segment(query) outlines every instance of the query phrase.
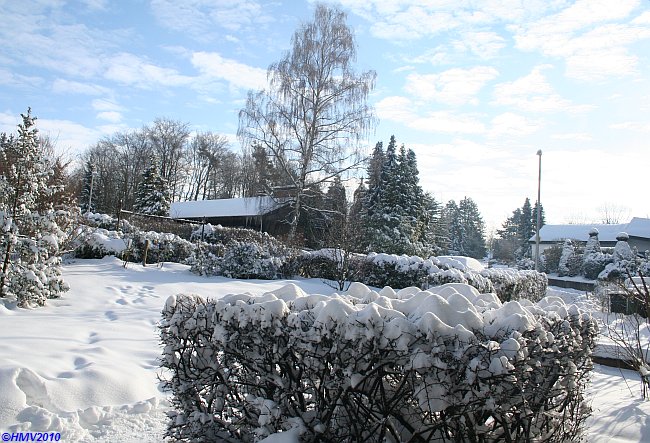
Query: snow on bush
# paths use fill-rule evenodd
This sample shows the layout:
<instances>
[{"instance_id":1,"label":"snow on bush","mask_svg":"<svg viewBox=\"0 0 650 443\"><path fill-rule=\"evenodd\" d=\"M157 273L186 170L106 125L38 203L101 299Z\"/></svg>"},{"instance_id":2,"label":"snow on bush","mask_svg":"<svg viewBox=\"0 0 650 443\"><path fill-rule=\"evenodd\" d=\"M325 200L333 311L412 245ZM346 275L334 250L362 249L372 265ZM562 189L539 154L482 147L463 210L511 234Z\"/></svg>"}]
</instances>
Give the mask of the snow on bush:
<instances>
[{"instance_id":1,"label":"snow on bush","mask_svg":"<svg viewBox=\"0 0 650 443\"><path fill-rule=\"evenodd\" d=\"M195 241L203 240L202 245L197 251L196 255L191 261L191 272L201 275L220 275L232 278L249 278L272 279L292 275L294 271L294 263L295 251L285 245L267 233L241 228L225 228L220 225L214 226L208 223L195 229L190 237Z\"/></svg>"},{"instance_id":2,"label":"snow on bush","mask_svg":"<svg viewBox=\"0 0 650 443\"><path fill-rule=\"evenodd\" d=\"M79 228L83 231L79 236L75 251L75 256L79 258L101 258L107 256L120 256L127 246L127 242L122 233L117 231L111 231L101 228L91 228L87 226L83 226Z\"/></svg>"},{"instance_id":3,"label":"snow on bush","mask_svg":"<svg viewBox=\"0 0 650 443\"><path fill-rule=\"evenodd\" d=\"M449 283L460 283L472 285L481 293L496 292L502 301L514 300L528 298L534 301L541 299L545 295L547 284L546 275L533 271L521 271L514 269L485 269L476 259L454 256L432 257L425 259L415 256L370 253L366 256L355 255L349 260L347 274L368 285L378 287L389 286L399 288L414 286L424 289ZM301 275L306 277L336 280L342 271L340 259L341 253L336 256L336 250L321 250L302 253L298 268Z\"/></svg>"},{"instance_id":4,"label":"snow on bush","mask_svg":"<svg viewBox=\"0 0 650 443\"><path fill-rule=\"evenodd\" d=\"M81 258L101 258L107 256L118 256L128 261L141 262L144 256L144 251L148 241L147 263L169 262L184 263L192 256L196 247L190 242L170 233L160 233L152 231L146 232L135 229L128 233L84 226L75 249L75 256Z\"/></svg>"},{"instance_id":5,"label":"snow on bush","mask_svg":"<svg viewBox=\"0 0 650 443\"><path fill-rule=\"evenodd\" d=\"M514 300L527 299L534 302L539 300L545 296L548 283L547 275L533 270L518 270L510 268L490 268L481 272L481 275L489 280L493 285L495 291L503 302Z\"/></svg>"},{"instance_id":6,"label":"snow on bush","mask_svg":"<svg viewBox=\"0 0 650 443\"><path fill-rule=\"evenodd\" d=\"M174 411L170 415L167 436L181 441L257 441L273 433L289 431L303 441L369 442L398 441L567 441L576 439L589 412L583 396L592 365L590 357L597 331L592 317L552 296L533 304L526 300L503 303L493 294L482 294L466 284L447 284L425 292L413 287L395 291L388 286L376 293L361 283L353 283L347 292L333 295L307 294L293 284L262 295L235 294L213 301L190 295L170 296L162 313L161 336L164 347L162 365L170 376L164 384L172 393Z\"/></svg>"},{"instance_id":7,"label":"snow on bush","mask_svg":"<svg viewBox=\"0 0 650 443\"><path fill-rule=\"evenodd\" d=\"M83 218L86 223L96 227L109 230L115 228L117 224L117 219L109 214L89 212L83 213Z\"/></svg>"}]
</instances>

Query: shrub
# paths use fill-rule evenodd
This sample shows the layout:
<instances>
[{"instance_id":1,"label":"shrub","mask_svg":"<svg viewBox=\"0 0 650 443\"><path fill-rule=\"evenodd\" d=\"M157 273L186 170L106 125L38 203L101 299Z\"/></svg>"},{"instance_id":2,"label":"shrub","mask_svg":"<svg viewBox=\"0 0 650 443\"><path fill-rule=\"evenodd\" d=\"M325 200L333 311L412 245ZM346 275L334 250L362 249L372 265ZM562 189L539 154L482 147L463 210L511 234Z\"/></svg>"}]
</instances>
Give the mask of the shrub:
<instances>
[{"instance_id":1,"label":"shrub","mask_svg":"<svg viewBox=\"0 0 650 443\"><path fill-rule=\"evenodd\" d=\"M599 253L594 253L584 256L583 268L584 276L589 279L597 279L600 273L603 272L608 264L612 263L612 256L608 255L598 252Z\"/></svg>"},{"instance_id":2,"label":"shrub","mask_svg":"<svg viewBox=\"0 0 650 443\"><path fill-rule=\"evenodd\" d=\"M544 259L543 262L545 266L545 273L557 273L559 268L560 259L562 254L562 245L554 245L544 250L542 254Z\"/></svg>"},{"instance_id":3,"label":"shrub","mask_svg":"<svg viewBox=\"0 0 650 443\"><path fill-rule=\"evenodd\" d=\"M524 270L520 271L508 268L491 268L482 271L481 275L489 279L494 286L495 291L501 301L505 302L513 300L527 299L535 302L541 299L545 296L548 283L548 279L545 274L530 270Z\"/></svg>"},{"instance_id":4,"label":"shrub","mask_svg":"<svg viewBox=\"0 0 650 443\"><path fill-rule=\"evenodd\" d=\"M280 276L283 263L283 257L270 254L269 250L258 244L253 242L243 242L233 241L227 247L223 258L220 263L220 274L226 277L233 278L252 279L256 278L261 279L274 279Z\"/></svg>"},{"instance_id":5,"label":"shrub","mask_svg":"<svg viewBox=\"0 0 650 443\"><path fill-rule=\"evenodd\" d=\"M536 304L512 302L502 304L491 294L482 294L467 285L445 285L432 292L410 288L396 292L387 287L378 294L358 282L346 293L329 296L306 294L293 284L261 296L242 294L207 301L195 296L170 297L162 313L161 336L164 347L162 365L170 375L164 385L172 391L172 408L166 436L183 441L224 441L253 442L279 431L291 431L303 441L370 442L396 441L524 441L555 442L576 440L589 412L584 397L597 330L591 317L553 297Z\"/></svg>"}]
</instances>

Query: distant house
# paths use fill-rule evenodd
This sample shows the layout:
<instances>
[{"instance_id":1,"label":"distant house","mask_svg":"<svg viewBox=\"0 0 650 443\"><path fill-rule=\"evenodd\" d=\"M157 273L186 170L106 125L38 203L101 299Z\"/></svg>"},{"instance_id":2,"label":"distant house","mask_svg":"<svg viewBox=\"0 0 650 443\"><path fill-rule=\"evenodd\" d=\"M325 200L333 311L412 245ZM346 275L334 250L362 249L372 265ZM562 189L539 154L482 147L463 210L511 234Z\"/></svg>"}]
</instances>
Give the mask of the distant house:
<instances>
[{"instance_id":1,"label":"distant house","mask_svg":"<svg viewBox=\"0 0 650 443\"><path fill-rule=\"evenodd\" d=\"M249 228L267 232L273 235L285 234L289 231L288 218L290 211L288 198L275 198L267 196L257 197L178 202L172 202L170 209L170 217L210 223L214 225L219 224L226 227L238 227Z\"/></svg>"},{"instance_id":2,"label":"distant house","mask_svg":"<svg viewBox=\"0 0 650 443\"><path fill-rule=\"evenodd\" d=\"M640 254L650 249L650 219L644 218L634 217L628 224L586 224L554 225L548 224L543 226L540 230L540 253L552 246L562 242L567 239L584 244L588 240L590 231L595 228L599 231L598 238L602 247L614 247L617 241L616 238L621 232L626 232L629 236L628 244L632 247L636 247ZM529 243L533 246L533 252L536 239L535 235L529 239Z\"/></svg>"}]
</instances>

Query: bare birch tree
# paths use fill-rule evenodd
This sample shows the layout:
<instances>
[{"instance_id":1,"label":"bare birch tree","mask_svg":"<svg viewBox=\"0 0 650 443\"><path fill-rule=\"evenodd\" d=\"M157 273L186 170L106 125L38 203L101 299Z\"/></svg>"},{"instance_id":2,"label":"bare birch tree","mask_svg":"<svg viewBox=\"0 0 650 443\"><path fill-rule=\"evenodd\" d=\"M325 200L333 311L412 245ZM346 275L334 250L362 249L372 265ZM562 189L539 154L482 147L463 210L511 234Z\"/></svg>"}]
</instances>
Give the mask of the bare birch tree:
<instances>
[{"instance_id":1,"label":"bare birch tree","mask_svg":"<svg viewBox=\"0 0 650 443\"><path fill-rule=\"evenodd\" d=\"M303 24L293 35L291 48L280 61L271 65L267 70L268 90L250 91L244 108L240 111L238 135L244 146L262 145L272 156L292 185L293 210L291 219L290 239L294 239L301 212L306 209L303 197L308 190L360 165L363 160L361 142L375 124L373 108L367 104L367 98L374 85L376 75L374 71L359 73L353 72L352 65L356 60L356 44L352 30L347 26L345 14L339 9L317 4L313 21Z\"/></svg>"}]
</instances>

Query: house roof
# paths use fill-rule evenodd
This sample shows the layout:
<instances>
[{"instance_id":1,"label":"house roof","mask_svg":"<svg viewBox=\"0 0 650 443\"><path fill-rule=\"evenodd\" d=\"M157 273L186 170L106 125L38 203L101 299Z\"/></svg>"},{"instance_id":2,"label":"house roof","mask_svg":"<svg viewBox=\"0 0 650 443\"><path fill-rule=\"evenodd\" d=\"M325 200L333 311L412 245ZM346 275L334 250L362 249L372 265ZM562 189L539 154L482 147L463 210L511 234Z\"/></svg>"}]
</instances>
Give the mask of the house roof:
<instances>
[{"instance_id":1,"label":"house roof","mask_svg":"<svg viewBox=\"0 0 650 443\"><path fill-rule=\"evenodd\" d=\"M616 238L620 232L625 232L631 237L645 238L650 239L650 219L635 217L630 223L624 224L602 224L580 225L576 224L570 225L544 225L540 230L540 242L556 242L568 239L583 241L587 241L589 237L589 233L594 227L599 231L598 238L600 242L616 242ZM529 241L535 243L535 236L532 236Z\"/></svg>"},{"instance_id":2,"label":"house roof","mask_svg":"<svg viewBox=\"0 0 650 443\"><path fill-rule=\"evenodd\" d=\"M627 226L625 232L631 237L650 238L650 219L646 218L634 217L631 222Z\"/></svg>"},{"instance_id":3,"label":"house roof","mask_svg":"<svg viewBox=\"0 0 650 443\"><path fill-rule=\"evenodd\" d=\"M287 199L277 199L267 196L255 197L209 200L177 202L172 202L170 209L170 218L194 218L239 217L246 217L264 215L271 212L287 203Z\"/></svg>"}]
</instances>

